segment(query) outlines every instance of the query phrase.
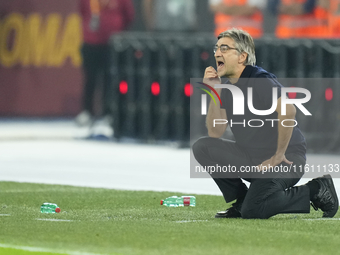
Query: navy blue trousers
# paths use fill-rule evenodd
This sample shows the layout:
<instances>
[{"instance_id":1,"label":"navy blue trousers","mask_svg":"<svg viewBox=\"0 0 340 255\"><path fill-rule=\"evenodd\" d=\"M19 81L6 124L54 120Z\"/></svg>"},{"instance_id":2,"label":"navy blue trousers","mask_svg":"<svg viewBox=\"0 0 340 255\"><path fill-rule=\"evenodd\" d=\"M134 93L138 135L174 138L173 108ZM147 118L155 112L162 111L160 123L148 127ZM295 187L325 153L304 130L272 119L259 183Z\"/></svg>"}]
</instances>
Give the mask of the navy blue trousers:
<instances>
[{"instance_id":1,"label":"navy blue trousers","mask_svg":"<svg viewBox=\"0 0 340 255\"><path fill-rule=\"evenodd\" d=\"M286 158L294 163L292 167L283 162L277 167L283 166L290 167L291 171L287 172L280 171L272 173L244 173L240 172L232 173L209 173L217 184L223 195L226 202L228 203L236 199L244 198L241 211L242 218L256 218L265 219L280 213L310 213L310 204L309 189L306 185L294 186L304 174L299 170L304 168L306 161L303 156L296 154L285 154ZM235 166L237 170L248 166L257 166L267 159L251 158L248 153L234 142L229 140L207 137L203 137L194 143L192 150L197 161L204 167L220 165L221 166ZM249 190L242 180L250 181Z\"/></svg>"}]
</instances>

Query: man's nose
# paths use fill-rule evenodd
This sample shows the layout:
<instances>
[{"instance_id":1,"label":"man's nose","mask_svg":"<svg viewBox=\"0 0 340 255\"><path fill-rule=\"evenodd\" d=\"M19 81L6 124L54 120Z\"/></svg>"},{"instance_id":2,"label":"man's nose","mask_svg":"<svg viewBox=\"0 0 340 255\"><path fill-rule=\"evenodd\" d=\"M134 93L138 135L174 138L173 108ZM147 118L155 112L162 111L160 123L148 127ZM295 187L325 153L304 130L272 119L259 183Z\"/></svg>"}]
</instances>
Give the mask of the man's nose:
<instances>
[{"instance_id":1,"label":"man's nose","mask_svg":"<svg viewBox=\"0 0 340 255\"><path fill-rule=\"evenodd\" d=\"M218 48L214 54L215 57L222 56L222 54L220 50L220 48Z\"/></svg>"}]
</instances>

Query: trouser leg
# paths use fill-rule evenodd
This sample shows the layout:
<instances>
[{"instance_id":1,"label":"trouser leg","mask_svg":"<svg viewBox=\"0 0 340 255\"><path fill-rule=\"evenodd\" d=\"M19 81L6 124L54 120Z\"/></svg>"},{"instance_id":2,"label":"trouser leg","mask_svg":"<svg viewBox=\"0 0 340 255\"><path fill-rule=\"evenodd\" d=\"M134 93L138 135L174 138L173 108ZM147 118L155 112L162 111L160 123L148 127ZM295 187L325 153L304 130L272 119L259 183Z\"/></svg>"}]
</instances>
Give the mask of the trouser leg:
<instances>
[{"instance_id":1,"label":"trouser leg","mask_svg":"<svg viewBox=\"0 0 340 255\"><path fill-rule=\"evenodd\" d=\"M97 63L98 55L97 49L95 45L84 44L82 48L83 68L84 79L83 96L82 101L83 109L90 112L91 113L93 113L93 102L97 78L99 69Z\"/></svg>"},{"instance_id":2,"label":"trouser leg","mask_svg":"<svg viewBox=\"0 0 340 255\"><path fill-rule=\"evenodd\" d=\"M209 137L205 137L198 140L192 147L193 153L196 159L203 167L214 166L217 164L221 166L234 166L238 169L242 166L247 165L251 165L252 163L249 157L246 152L241 149L235 142L227 140ZM247 192L247 188L240 178L238 173L209 173L214 180L223 194L224 198L227 203L232 201L238 198L244 197Z\"/></svg>"},{"instance_id":3,"label":"trouser leg","mask_svg":"<svg viewBox=\"0 0 340 255\"><path fill-rule=\"evenodd\" d=\"M250 186L242 206L241 212L242 218L260 218L265 219L280 213L310 213L310 205L309 188L305 185L293 187L301 177L303 173L291 171L292 172L284 173L283 172L277 173L275 178L259 178L251 180ZM288 160L293 161L293 165L304 166L305 164L305 160L301 155L289 154L285 156ZM285 162L281 164L288 166Z\"/></svg>"},{"instance_id":4,"label":"trouser leg","mask_svg":"<svg viewBox=\"0 0 340 255\"><path fill-rule=\"evenodd\" d=\"M105 117L105 115L110 115L111 113L111 105L113 97L112 81L111 77L110 68L110 49L109 45L103 45L102 51L103 71L103 83L102 104L102 113Z\"/></svg>"}]
</instances>

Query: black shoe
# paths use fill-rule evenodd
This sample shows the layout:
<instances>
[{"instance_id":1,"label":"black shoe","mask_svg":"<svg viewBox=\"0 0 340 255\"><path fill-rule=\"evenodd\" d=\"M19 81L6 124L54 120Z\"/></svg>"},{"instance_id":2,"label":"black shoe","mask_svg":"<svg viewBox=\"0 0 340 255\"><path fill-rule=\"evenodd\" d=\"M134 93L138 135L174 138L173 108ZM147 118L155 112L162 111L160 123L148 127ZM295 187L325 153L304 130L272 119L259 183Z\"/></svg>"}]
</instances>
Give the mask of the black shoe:
<instances>
[{"instance_id":1,"label":"black shoe","mask_svg":"<svg viewBox=\"0 0 340 255\"><path fill-rule=\"evenodd\" d=\"M241 216L241 212L242 203L233 203L231 207L224 211L219 211L221 212L216 213L215 218L240 218Z\"/></svg>"},{"instance_id":2,"label":"black shoe","mask_svg":"<svg viewBox=\"0 0 340 255\"><path fill-rule=\"evenodd\" d=\"M337 213L339 206L338 198L335 189L332 179L330 175L325 175L323 176L318 178L312 179L319 183L320 187L318 194L315 195L311 200L311 204L316 211L319 207L323 212L323 217L328 218L332 218Z\"/></svg>"}]
</instances>

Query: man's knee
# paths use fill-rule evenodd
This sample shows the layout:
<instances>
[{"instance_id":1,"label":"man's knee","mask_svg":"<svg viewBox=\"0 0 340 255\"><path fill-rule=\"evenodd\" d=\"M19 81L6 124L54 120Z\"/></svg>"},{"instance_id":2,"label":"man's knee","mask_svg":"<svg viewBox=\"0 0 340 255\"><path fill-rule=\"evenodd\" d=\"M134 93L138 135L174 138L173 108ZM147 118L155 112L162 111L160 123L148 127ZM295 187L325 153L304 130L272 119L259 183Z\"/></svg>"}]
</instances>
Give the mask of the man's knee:
<instances>
[{"instance_id":1,"label":"man's knee","mask_svg":"<svg viewBox=\"0 0 340 255\"><path fill-rule=\"evenodd\" d=\"M192 148L193 153L196 159L198 155L206 154L207 152L208 143L209 144L211 143L211 139L215 139L217 138L206 137L202 137L195 142L192 147Z\"/></svg>"}]
</instances>

